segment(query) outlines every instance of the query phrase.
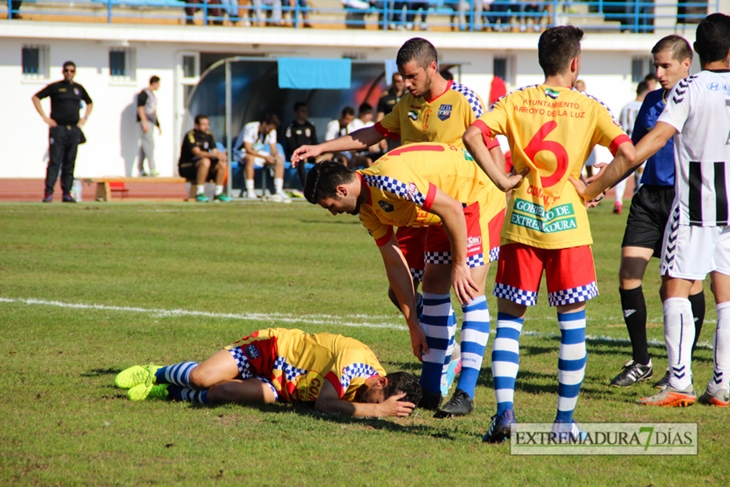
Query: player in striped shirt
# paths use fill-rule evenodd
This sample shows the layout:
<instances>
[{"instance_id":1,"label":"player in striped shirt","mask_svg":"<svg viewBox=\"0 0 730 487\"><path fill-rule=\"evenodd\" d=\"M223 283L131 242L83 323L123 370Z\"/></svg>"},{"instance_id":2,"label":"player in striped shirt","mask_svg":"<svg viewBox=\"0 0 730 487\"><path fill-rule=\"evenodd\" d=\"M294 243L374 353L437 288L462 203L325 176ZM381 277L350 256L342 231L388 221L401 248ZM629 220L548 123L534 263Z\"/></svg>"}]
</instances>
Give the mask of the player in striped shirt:
<instances>
[{"instance_id":1,"label":"player in striped shirt","mask_svg":"<svg viewBox=\"0 0 730 487\"><path fill-rule=\"evenodd\" d=\"M717 13L708 16L698 25L694 47L700 58L702 71L679 82L668 95L667 104L656 125L637 145L637 161L642 161L660 150L670 139L674 137L675 163L675 197L669 221L665 230L660 267L665 291L664 310L664 326L670 372L668 387L656 395L640 399L640 404L669 407L688 406L697 401L692 382L691 357L695 330L689 294L694 282L710 274L718 318L715 340L714 374L699 402L727 408L730 373L730 200L728 196L730 156L730 16ZM586 200L590 200L622 177L633 164L618 156L598 179L586 188L579 181L574 183Z\"/></svg>"},{"instance_id":2,"label":"player in striped shirt","mask_svg":"<svg viewBox=\"0 0 730 487\"><path fill-rule=\"evenodd\" d=\"M355 339L327 333L308 334L298 329L271 328L256 331L221 350L200 364L193 362L184 362L164 367L151 366L134 366L119 373L115 379L115 385L129 390L128 397L135 401L153 398L188 401L203 404L297 402L313 402L318 411L356 416L408 416L420 399L420 388L417 378L410 374L399 372L387 375L370 348Z\"/></svg>"}]
</instances>

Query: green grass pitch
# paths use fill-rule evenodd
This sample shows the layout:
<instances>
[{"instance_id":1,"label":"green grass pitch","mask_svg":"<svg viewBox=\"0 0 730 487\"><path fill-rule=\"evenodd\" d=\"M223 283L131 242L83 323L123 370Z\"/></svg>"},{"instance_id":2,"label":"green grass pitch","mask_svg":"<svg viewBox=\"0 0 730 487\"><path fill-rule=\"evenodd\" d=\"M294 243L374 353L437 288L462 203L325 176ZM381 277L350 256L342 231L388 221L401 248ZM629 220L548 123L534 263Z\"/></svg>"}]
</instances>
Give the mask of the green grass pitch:
<instances>
[{"instance_id":1,"label":"green grass pitch","mask_svg":"<svg viewBox=\"0 0 730 487\"><path fill-rule=\"evenodd\" d=\"M729 411L697 405L684 409L640 408L634 400L653 391L651 381L626 390L610 389L607 384L631 356L618 298L617 272L625 215L614 216L608 203L590 211L600 295L588 305L589 363L575 418L580 422L696 422L699 426L698 456L611 457L510 456L509 445L488 445L480 443L495 407L489 363L491 338L476 395L476 410L464 419L437 420L424 410L403 420L353 419L318 414L306 405L196 407L186 403L158 402L131 403L113 384L114 375L124 367L152 362L162 364L202 359L254 329L275 326L297 327L310 332L326 331L353 336L372 346L387 370L419 371L403 322L385 295L387 284L378 251L355 216L334 217L310 204L76 204L0 204L0 445L0 485L241 485L506 486L517 485L713 486L727 484ZM515 400L518 421L552 422L556 408L558 339L556 318L542 289L537 306L528 312L521 343L522 359ZM707 320L695 362L694 383L700 394L713 371L711 343L716 317L709 295ZM644 287L648 302L650 339L663 343L657 260L651 262ZM662 345L652 346L656 380L663 374L666 358ZM497 305L490 295L489 302L494 321ZM491 291L493 269L487 283Z\"/></svg>"}]
</instances>

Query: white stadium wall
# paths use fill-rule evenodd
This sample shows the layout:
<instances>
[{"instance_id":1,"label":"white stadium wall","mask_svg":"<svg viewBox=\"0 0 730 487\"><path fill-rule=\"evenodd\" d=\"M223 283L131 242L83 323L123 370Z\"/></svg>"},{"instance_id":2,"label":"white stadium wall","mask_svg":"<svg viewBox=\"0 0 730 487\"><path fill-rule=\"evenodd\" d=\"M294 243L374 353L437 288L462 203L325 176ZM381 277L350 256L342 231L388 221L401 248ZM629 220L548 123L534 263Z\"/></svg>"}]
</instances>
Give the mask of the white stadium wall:
<instances>
[{"instance_id":1,"label":"white stadium wall","mask_svg":"<svg viewBox=\"0 0 730 487\"><path fill-rule=\"evenodd\" d=\"M4 94L2 106L5 115L0 121L3 146L17 148L17 153L0 161L0 178L40 178L45 176L45 156L48 144L47 128L33 108L30 97L48 83L61 79L61 64L72 59L78 66L76 81L85 87L94 101L94 111L84 129L88 142L80 147L76 167L76 177L136 174L135 164L137 141L134 100L136 94L147 85L150 76L157 75L162 79L158 97L158 112L163 131L156 144L156 158L159 172L166 177L175 174L181 134L191 127L183 126L183 89L180 63L182 53L212 52L246 55L317 57L337 58L351 56L372 61L394 59L399 46L411 36L404 32L326 31L210 27L157 27L92 24L87 25L15 22L5 24L0 31L0 89ZM539 83L543 79L536 56L537 34L504 34L420 32L438 47L442 64L458 64L461 81L488 100L495 56L508 57L513 61L514 78L507 88ZM659 37L622 34L592 34L584 41L582 75L589 92L605 102L617 116L622 106L633 99L635 86L631 79L631 61L634 56L646 56ZM26 44L50 46L49 80L26 80L22 76L21 49ZM135 80L116 82L109 77L109 48L130 47L136 50ZM49 113L49 101L44 99L44 109Z\"/></svg>"}]
</instances>

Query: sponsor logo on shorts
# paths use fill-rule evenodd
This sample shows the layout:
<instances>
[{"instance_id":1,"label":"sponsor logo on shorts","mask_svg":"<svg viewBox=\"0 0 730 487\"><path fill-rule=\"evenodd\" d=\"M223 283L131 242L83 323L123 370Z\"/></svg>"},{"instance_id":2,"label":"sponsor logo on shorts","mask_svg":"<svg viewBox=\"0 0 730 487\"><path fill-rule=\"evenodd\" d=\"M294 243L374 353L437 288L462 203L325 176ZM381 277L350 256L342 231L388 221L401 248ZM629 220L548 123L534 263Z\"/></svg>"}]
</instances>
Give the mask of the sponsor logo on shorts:
<instances>
[{"instance_id":1,"label":"sponsor logo on shorts","mask_svg":"<svg viewBox=\"0 0 730 487\"><path fill-rule=\"evenodd\" d=\"M250 359L255 359L259 358L260 354L256 347L252 344L246 347L246 352L245 350L246 356Z\"/></svg>"},{"instance_id":2,"label":"sponsor logo on shorts","mask_svg":"<svg viewBox=\"0 0 730 487\"><path fill-rule=\"evenodd\" d=\"M440 120L444 121L451 117L452 109L452 105L446 104L442 104L439 109L437 115Z\"/></svg>"},{"instance_id":3,"label":"sponsor logo on shorts","mask_svg":"<svg viewBox=\"0 0 730 487\"><path fill-rule=\"evenodd\" d=\"M382 201L378 201L378 205L386 212L391 212L394 210L394 206L391 204L387 202L380 200Z\"/></svg>"},{"instance_id":4,"label":"sponsor logo on shorts","mask_svg":"<svg viewBox=\"0 0 730 487\"><path fill-rule=\"evenodd\" d=\"M482 242L482 240L481 236L469 236L467 239L467 248L469 249L475 246L481 246Z\"/></svg>"}]
</instances>

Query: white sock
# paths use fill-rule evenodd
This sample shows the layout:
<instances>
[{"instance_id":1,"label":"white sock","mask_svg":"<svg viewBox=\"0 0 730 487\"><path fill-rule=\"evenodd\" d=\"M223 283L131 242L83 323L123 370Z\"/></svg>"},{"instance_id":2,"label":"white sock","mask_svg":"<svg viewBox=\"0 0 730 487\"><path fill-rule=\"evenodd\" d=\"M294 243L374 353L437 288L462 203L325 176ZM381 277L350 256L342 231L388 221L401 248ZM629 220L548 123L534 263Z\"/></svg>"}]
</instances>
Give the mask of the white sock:
<instances>
[{"instance_id":1,"label":"white sock","mask_svg":"<svg viewBox=\"0 0 730 487\"><path fill-rule=\"evenodd\" d=\"M223 186L221 185L216 185L215 188L215 196L218 196L222 194L223 192Z\"/></svg>"},{"instance_id":2,"label":"white sock","mask_svg":"<svg viewBox=\"0 0 730 487\"><path fill-rule=\"evenodd\" d=\"M275 190L276 193L280 193L283 192L283 178L274 178L274 182Z\"/></svg>"},{"instance_id":3,"label":"white sock","mask_svg":"<svg viewBox=\"0 0 730 487\"><path fill-rule=\"evenodd\" d=\"M714 374L708 385L707 390L710 394L714 394L720 389L728 389L728 385L730 377L730 301L716 305L718 321L715 337L714 350Z\"/></svg>"},{"instance_id":4,"label":"white sock","mask_svg":"<svg viewBox=\"0 0 730 487\"><path fill-rule=\"evenodd\" d=\"M252 179L247 179L245 180L246 190L248 193L252 193L254 190L254 180Z\"/></svg>"},{"instance_id":5,"label":"white sock","mask_svg":"<svg viewBox=\"0 0 730 487\"><path fill-rule=\"evenodd\" d=\"M197 185L197 189L196 193L197 195L204 194L205 190L205 186L203 185Z\"/></svg>"},{"instance_id":6,"label":"white sock","mask_svg":"<svg viewBox=\"0 0 730 487\"><path fill-rule=\"evenodd\" d=\"M695 331L693 316L689 299L683 298L667 298L664 303L664 332L670 370L669 385L675 389L684 390L692 384L691 360L691 354Z\"/></svg>"}]
</instances>

